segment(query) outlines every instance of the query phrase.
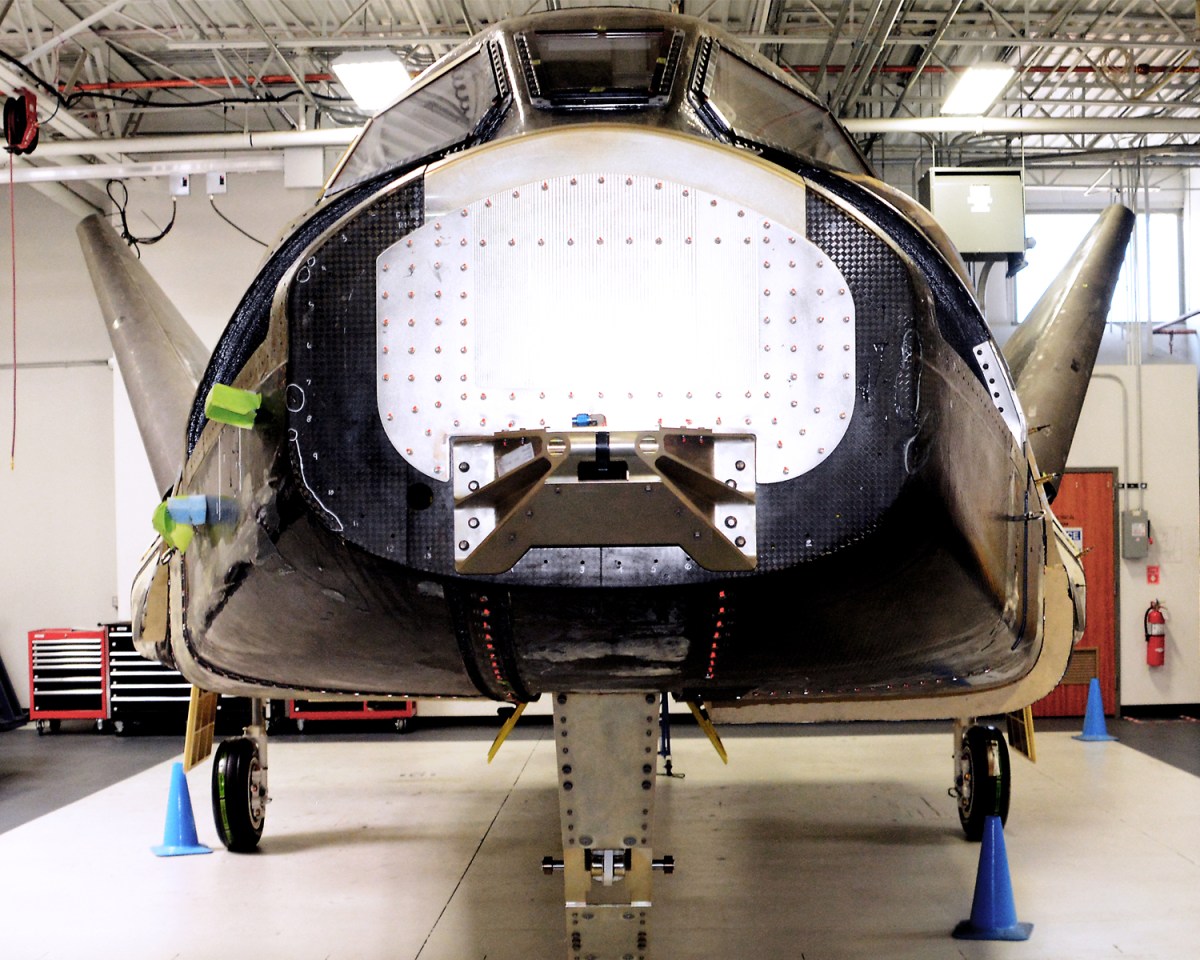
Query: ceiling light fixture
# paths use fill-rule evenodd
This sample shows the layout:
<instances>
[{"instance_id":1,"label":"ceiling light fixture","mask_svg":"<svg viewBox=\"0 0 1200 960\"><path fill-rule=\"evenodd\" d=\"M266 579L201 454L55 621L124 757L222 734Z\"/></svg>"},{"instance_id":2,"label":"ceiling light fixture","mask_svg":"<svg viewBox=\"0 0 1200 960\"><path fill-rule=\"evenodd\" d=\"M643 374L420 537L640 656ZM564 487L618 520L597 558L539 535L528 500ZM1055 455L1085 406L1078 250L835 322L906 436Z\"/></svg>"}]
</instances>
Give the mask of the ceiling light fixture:
<instances>
[{"instance_id":1,"label":"ceiling light fixture","mask_svg":"<svg viewBox=\"0 0 1200 960\"><path fill-rule=\"evenodd\" d=\"M332 61L331 66L339 81L362 111L374 114L392 104L411 83L412 79L403 60L387 48L344 53Z\"/></svg>"},{"instance_id":2,"label":"ceiling light fixture","mask_svg":"<svg viewBox=\"0 0 1200 960\"><path fill-rule=\"evenodd\" d=\"M1002 63L983 63L969 67L960 77L941 107L941 114L962 115L982 115L992 104L1010 82L1015 72L1012 67Z\"/></svg>"}]
</instances>

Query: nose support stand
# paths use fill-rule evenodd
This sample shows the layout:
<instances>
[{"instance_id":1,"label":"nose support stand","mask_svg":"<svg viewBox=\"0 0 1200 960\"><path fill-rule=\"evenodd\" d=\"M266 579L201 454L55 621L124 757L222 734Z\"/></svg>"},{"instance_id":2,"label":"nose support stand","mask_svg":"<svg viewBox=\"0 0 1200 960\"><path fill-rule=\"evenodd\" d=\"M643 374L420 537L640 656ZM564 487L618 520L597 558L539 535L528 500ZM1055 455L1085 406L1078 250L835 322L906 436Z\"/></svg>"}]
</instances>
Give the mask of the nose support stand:
<instances>
[{"instance_id":1,"label":"nose support stand","mask_svg":"<svg viewBox=\"0 0 1200 960\"><path fill-rule=\"evenodd\" d=\"M643 959L648 956L652 872L673 872L672 857L654 860L652 846L653 808L657 738L657 693L639 694L557 694L554 701L554 725L563 849L562 861L548 858L542 863L546 873L563 872L569 960Z\"/></svg>"}]
</instances>

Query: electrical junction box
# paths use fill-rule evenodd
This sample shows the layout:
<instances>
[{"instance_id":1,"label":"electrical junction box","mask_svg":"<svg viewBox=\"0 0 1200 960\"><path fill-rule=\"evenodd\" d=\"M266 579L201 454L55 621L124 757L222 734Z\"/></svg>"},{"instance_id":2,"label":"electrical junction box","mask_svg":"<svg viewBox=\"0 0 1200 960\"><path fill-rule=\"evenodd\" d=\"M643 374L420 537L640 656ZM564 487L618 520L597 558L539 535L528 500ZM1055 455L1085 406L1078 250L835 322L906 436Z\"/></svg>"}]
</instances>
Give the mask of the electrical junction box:
<instances>
[{"instance_id":1,"label":"electrical junction box","mask_svg":"<svg viewBox=\"0 0 1200 960\"><path fill-rule=\"evenodd\" d=\"M1122 558L1127 559L1141 559L1146 557L1149 551L1150 529L1150 524L1145 510L1125 510L1121 512L1122 535Z\"/></svg>"},{"instance_id":2,"label":"electrical junction box","mask_svg":"<svg viewBox=\"0 0 1200 960\"><path fill-rule=\"evenodd\" d=\"M325 169L325 152L323 147L314 146L284 148L284 184L286 188L319 188L323 186L326 178Z\"/></svg>"},{"instance_id":3,"label":"electrical junction box","mask_svg":"<svg viewBox=\"0 0 1200 960\"><path fill-rule=\"evenodd\" d=\"M918 182L918 199L934 216L965 259L1000 259L1025 252L1025 216L1023 174L1020 168L931 168Z\"/></svg>"},{"instance_id":4,"label":"electrical junction box","mask_svg":"<svg viewBox=\"0 0 1200 960\"><path fill-rule=\"evenodd\" d=\"M174 197L190 195L190 176L187 174L172 174L167 177L168 182L169 194Z\"/></svg>"},{"instance_id":5,"label":"electrical junction box","mask_svg":"<svg viewBox=\"0 0 1200 960\"><path fill-rule=\"evenodd\" d=\"M208 172L206 175L206 191L208 195L226 194L227 190L226 174L222 172Z\"/></svg>"}]
</instances>

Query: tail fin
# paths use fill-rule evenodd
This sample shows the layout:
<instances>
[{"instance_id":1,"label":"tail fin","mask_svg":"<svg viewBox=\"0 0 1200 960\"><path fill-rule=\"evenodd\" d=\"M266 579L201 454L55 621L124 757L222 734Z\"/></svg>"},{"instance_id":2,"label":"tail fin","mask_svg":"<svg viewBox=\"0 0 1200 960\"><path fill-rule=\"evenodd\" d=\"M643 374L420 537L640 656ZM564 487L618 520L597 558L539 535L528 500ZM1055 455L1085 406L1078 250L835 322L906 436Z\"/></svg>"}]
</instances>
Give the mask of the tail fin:
<instances>
[{"instance_id":1,"label":"tail fin","mask_svg":"<svg viewBox=\"0 0 1200 960\"><path fill-rule=\"evenodd\" d=\"M77 232L110 338L158 488L165 492L178 476L184 459L186 426L195 393L210 354L152 277L101 215L91 215L79 223Z\"/></svg>"},{"instance_id":2,"label":"tail fin","mask_svg":"<svg viewBox=\"0 0 1200 960\"><path fill-rule=\"evenodd\" d=\"M1053 499L1067 459L1096 357L1134 220L1132 212L1120 205L1111 205L1103 213L1063 269L1003 348L1031 431L1030 442L1040 470L1053 478L1046 482L1047 497Z\"/></svg>"}]
</instances>

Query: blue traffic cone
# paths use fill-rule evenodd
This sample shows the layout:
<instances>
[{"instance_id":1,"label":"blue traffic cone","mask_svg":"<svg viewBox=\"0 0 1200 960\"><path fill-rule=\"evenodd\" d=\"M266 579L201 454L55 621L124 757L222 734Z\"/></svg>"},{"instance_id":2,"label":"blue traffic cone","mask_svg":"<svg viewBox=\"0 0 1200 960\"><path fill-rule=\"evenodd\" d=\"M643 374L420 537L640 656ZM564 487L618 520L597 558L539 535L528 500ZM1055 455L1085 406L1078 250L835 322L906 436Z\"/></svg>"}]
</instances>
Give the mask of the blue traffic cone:
<instances>
[{"instance_id":1,"label":"blue traffic cone","mask_svg":"<svg viewBox=\"0 0 1200 960\"><path fill-rule=\"evenodd\" d=\"M1113 741L1118 739L1107 733L1103 709L1103 703L1098 678L1091 678L1082 733L1072 738L1086 742L1101 741Z\"/></svg>"},{"instance_id":2,"label":"blue traffic cone","mask_svg":"<svg viewBox=\"0 0 1200 960\"><path fill-rule=\"evenodd\" d=\"M152 847L152 853L161 857L211 853L213 849L198 842L190 795L182 763L176 762L173 766L162 845Z\"/></svg>"},{"instance_id":3,"label":"blue traffic cone","mask_svg":"<svg viewBox=\"0 0 1200 960\"><path fill-rule=\"evenodd\" d=\"M1029 939L1033 925L1017 921L1000 816L989 815L985 819L984 831L970 920L961 921L953 931L953 938L968 940L1021 941Z\"/></svg>"}]
</instances>

